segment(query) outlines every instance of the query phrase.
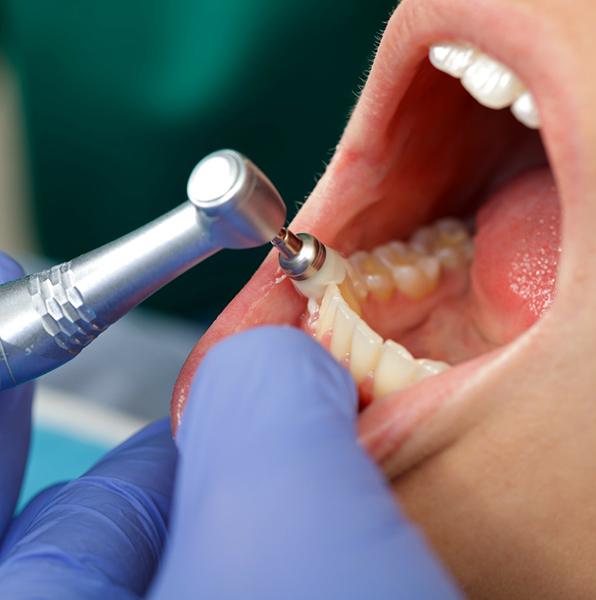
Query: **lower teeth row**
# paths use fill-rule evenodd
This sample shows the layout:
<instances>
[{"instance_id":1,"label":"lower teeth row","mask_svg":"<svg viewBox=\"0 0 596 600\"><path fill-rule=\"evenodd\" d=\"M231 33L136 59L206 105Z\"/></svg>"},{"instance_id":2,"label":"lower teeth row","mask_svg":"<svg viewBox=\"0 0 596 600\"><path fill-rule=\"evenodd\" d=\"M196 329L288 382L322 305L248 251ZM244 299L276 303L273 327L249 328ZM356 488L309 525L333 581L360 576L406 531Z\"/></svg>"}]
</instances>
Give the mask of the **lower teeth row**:
<instances>
[{"instance_id":1,"label":"lower teeth row","mask_svg":"<svg viewBox=\"0 0 596 600\"><path fill-rule=\"evenodd\" d=\"M456 219L442 219L429 226L419 229L407 243L394 241L376 248L371 252L357 252L348 259L351 267L350 274L356 298L359 302L366 300L369 294L377 300L386 301L397 291L412 299L419 299L431 293L437 287L442 271L463 268L470 262L473 254L473 242L464 224Z\"/></svg>"},{"instance_id":2,"label":"lower teeth row","mask_svg":"<svg viewBox=\"0 0 596 600\"><path fill-rule=\"evenodd\" d=\"M391 340L384 341L381 336L371 329L366 322L351 309L336 285L330 284L324 296L320 308L310 306L310 310L314 312L310 325L319 341L328 347L331 353L337 361L347 366L357 384L368 386L367 395L374 399L396 392L416 382L444 371L449 365L443 362L426 359L415 359L406 348Z\"/></svg>"},{"instance_id":3,"label":"lower teeth row","mask_svg":"<svg viewBox=\"0 0 596 600\"><path fill-rule=\"evenodd\" d=\"M433 292L443 271L465 268L472 258L473 242L464 224L454 219L444 219L417 231L407 243L391 242L368 253L358 252L348 259L348 275L342 283L328 285L320 305L314 299L309 302L310 326L318 339L325 344L336 359L347 365L357 384L369 387L368 394L374 399L396 392L416 382L439 373L448 368L447 363L426 359L415 359L406 348L392 340L384 340L361 318L360 304L370 296L378 300L388 300L396 291L415 300Z\"/></svg>"}]
</instances>

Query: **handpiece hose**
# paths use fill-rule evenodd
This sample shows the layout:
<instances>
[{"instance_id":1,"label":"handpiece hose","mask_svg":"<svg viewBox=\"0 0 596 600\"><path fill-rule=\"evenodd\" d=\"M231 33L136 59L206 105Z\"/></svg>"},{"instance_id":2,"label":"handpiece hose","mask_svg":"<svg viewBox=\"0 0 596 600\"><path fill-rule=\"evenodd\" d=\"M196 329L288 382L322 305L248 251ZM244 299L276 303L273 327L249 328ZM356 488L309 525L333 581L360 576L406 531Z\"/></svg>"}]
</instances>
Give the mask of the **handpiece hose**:
<instances>
[{"instance_id":1,"label":"handpiece hose","mask_svg":"<svg viewBox=\"0 0 596 600\"><path fill-rule=\"evenodd\" d=\"M285 222L286 208L277 190L254 164L235 151L223 150L205 157L193 170L188 183L189 201L147 225L117 240L68 262L0 286L0 391L45 374L69 361L104 330L138 304L187 270L223 248L251 248L271 242Z\"/></svg>"}]
</instances>

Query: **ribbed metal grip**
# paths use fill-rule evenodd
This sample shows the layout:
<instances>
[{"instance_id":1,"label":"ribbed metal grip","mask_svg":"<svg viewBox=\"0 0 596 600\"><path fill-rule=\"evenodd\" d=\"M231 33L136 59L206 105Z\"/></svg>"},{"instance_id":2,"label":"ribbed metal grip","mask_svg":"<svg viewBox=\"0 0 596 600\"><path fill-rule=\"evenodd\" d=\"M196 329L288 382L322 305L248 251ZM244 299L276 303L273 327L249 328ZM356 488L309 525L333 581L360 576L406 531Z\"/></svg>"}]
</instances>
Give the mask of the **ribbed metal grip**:
<instances>
[{"instance_id":1,"label":"ribbed metal grip","mask_svg":"<svg viewBox=\"0 0 596 600\"><path fill-rule=\"evenodd\" d=\"M221 248L215 225L203 216L195 206L188 202L153 222L105 246L73 260L0 287L0 390L37 377L65 363L75 356L109 326L150 295L176 277Z\"/></svg>"},{"instance_id":2,"label":"ribbed metal grip","mask_svg":"<svg viewBox=\"0 0 596 600\"><path fill-rule=\"evenodd\" d=\"M268 243L280 229L285 219L285 207L277 191L254 164L237 152L226 150L209 155L197 165L189 183L189 201L145 226L111 243L61 265L0 286L0 390L28 381L60 366L75 356L109 326L153 293L195 265L223 248L249 248Z\"/></svg>"},{"instance_id":3,"label":"ribbed metal grip","mask_svg":"<svg viewBox=\"0 0 596 600\"><path fill-rule=\"evenodd\" d=\"M77 354L103 331L107 328L108 324L97 317L95 311L89 306L85 305L85 301L80 291L76 286L75 276L71 268L71 262L67 262L29 277L29 289L33 305L40 317L43 328L54 340L58 346L73 356Z\"/></svg>"}]
</instances>

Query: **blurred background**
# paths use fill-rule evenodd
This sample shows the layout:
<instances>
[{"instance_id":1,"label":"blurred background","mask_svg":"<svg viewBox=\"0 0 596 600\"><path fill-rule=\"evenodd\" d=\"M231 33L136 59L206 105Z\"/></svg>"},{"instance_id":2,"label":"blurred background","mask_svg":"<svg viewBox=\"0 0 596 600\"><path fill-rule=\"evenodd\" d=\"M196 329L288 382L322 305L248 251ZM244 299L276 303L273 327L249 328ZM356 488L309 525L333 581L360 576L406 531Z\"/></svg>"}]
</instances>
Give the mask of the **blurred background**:
<instances>
[{"instance_id":1,"label":"blurred background","mask_svg":"<svg viewBox=\"0 0 596 600\"><path fill-rule=\"evenodd\" d=\"M331 156L372 59L375 40L393 9L396 0L168 0L51 0L0 0L0 248L18 258L28 272L68 259L121 236L185 201L186 179L197 160L212 150L230 146L250 156L278 186L292 215L310 191ZM178 279L105 334L67 366L41 379L36 408L36 423L26 495L57 478L77 476L102 452L146 422L167 414L170 391L183 360L204 329L247 280L265 254L265 249L234 254L223 253Z\"/></svg>"}]
</instances>

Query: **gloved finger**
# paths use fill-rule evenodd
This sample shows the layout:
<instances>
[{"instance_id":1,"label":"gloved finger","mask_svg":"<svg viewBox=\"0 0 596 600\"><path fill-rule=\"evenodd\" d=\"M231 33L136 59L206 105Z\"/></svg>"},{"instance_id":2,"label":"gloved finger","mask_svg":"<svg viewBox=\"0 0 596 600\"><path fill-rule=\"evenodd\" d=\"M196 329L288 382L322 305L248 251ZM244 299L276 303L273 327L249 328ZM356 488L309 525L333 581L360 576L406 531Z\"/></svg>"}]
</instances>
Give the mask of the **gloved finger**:
<instances>
[{"instance_id":1,"label":"gloved finger","mask_svg":"<svg viewBox=\"0 0 596 600\"><path fill-rule=\"evenodd\" d=\"M54 495L69 482L65 481L53 484L42 490L29 500L27 504L12 521L0 546L0 565L13 547L25 534L29 526Z\"/></svg>"},{"instance_id":2,"label":"gloved finger","mask_svg":"<svg viewBox=\"0 0 596 600\"><path fill-rule=\"evenodd\" d=\"M215 346L198 370L179 434L180 460L172 531L152 598L242 598L246 599L341 598L452 598L458 596L416 530L401 516L378 469L363 452L356 441L355 418L357 400L355 386L347 371L339 366L322 347L297 329L266 327L241 334Z\"/></svg>"},{"instance_id":3,"label":"gloved finger","mask_svg":"<svg viewBox=\"0 0 596 600\"><path fill-rule=\"evenodd\" d=\"M31 408L33 392L33 384L27 384L0 393L0 539L2 539L15 508L20 490L29 447L31 424ZM22 276L23 272L19 265L4 253L0 252L0 284L13 280ZM0 362L3 361L2 341L0 338Z\"/></svg>"},{"instance_id":4,"label":"gloved finger","mask_svg":"<svg viewBox=\"0 0 596 600\"><path fill-rule=\"evenodd\" d=\"M34 511L25 510L9 532L11 547L4 549L0 573L0 598L22 599L39 598L131 599L142 596L151 579L162 550L167 527L177 454L167 419L149 426L112 451L82 477L54 490L46 496L47 503L36 498Z\"/></svg>"}]
</instances>

